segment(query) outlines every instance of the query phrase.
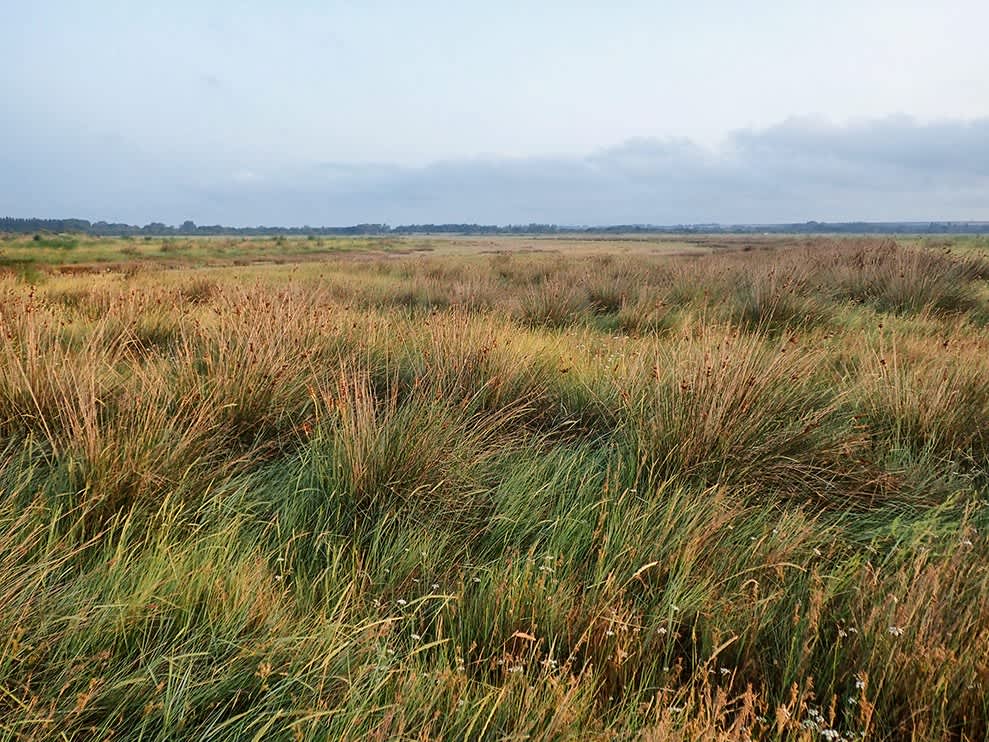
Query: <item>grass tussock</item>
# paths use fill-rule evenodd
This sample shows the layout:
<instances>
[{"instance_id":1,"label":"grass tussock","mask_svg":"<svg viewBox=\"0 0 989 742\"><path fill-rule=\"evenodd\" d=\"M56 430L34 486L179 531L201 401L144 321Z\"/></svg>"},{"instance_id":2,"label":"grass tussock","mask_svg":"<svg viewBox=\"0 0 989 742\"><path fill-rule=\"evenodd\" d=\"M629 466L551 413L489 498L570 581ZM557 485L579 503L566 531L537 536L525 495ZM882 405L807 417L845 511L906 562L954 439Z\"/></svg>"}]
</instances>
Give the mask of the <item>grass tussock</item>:
<instances>
[{"instance_id":1,"label":"grass tussock","mask_svg":"<svg viewBox=\"0 0 989 742\"><path fill-rule=\"evenodd\" d=\"M384 246L379 256L313 243L263 245L307 262L155 270L150 255L194 263L222 253L243 264L251 253L237 241L130 244L141 270L51 275L38 285L0 277L0 696L0 737L12 739L314 739L981 740L989 733L989 499L987 273L979 247L850 240L676 257L630 252L441 255ZM85 239L76 246L38 244L61 261L111 248Z\"/></svg>"},{"instance_id":2,"label":"grass tussock","mask_svg":"<svg viewBox=\"0 0 989 742\"><path fill-rule=\"evenodd\" d=\"M807 497L812 495L842 506L841 497L856 494L846 462L856 455L862 443L831 379L820 373L824 352L801 344L795 338L779 341L701 326L699 336L664 342L658 349L649 374L637 374L642 388L629 395L633 403L627 414L639 462L660 477L695 477L706 483L729 482L742 486L756 483L761 488Z\"/></svg>"}]
</instances>

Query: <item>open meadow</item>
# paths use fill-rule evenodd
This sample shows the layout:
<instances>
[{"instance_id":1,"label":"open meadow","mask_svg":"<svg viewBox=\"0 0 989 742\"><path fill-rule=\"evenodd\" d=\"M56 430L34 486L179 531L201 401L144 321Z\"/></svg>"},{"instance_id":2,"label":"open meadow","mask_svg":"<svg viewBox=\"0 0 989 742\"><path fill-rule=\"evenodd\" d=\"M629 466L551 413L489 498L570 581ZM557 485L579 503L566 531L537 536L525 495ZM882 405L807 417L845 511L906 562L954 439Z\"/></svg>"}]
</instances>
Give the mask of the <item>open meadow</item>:
<instances>
[{"instance_id":1,"label":"open meadow","mask_svg":"<svg viewBox=\"0 0 989 742\"><path fill-rule=\"evenodd\" d=\"M0 739L393 740L985 740L989 732L989 242L986 238L658 237L212 238L126 239L0 235Z\"/></svg>"}]
</instances>

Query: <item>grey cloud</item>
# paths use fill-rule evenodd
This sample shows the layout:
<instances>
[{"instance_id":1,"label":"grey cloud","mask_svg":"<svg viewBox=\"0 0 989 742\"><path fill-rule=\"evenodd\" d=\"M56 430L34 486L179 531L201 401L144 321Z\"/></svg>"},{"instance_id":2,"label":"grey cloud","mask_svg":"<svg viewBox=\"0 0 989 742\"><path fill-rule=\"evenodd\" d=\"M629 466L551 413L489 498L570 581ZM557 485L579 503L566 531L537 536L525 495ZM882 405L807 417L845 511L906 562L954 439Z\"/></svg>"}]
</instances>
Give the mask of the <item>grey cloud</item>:
<instances>
[{"instance_id":1,"label":"grey cloud","mask_svg":"<svg viewBox=\"0 0 989 742\"><path fill-rule=\"evenodd\" d=\"M85 171L101 153L79 158L80 170L55 166L43 157L33 158L32 190L18 192L19 177L0 176L0 202L15 206L17 215L115 217L134 221L195 219L198 223L253 224L320 224L440 222L514 223L535 221L569 224L724 222L747 223L823 220L989 220L989 119L924 123L900 116L838 126L819 119L791 119L768 129L736 131L715 151L685 139L636 139L580 157L482 158L438 162L421 167L335 162L279 168L239 162L226 167L168 163L157 167L134 157L128 170L119 151L104 183ZM62 180L45 192L44 180L56 177Z\"/></svg>"},{"instance_id":2,"label":"grey cloud","mask_svg":"<svg viewBox=\"0 0 989 742\"><path fill-rule=\"evenodd\" d=\"M777 126L758 132L741 132L734 135L735 142L746 151L764 156L777 157L813 155L860 166L880 166L904 171L937 172L949 175L989 175L989 119L979 119L967 122L947 121L921 125L906 116L893 116L882 119L856 123L841 128L818 119L791 119Z\"/></svg>"}]
</instances>

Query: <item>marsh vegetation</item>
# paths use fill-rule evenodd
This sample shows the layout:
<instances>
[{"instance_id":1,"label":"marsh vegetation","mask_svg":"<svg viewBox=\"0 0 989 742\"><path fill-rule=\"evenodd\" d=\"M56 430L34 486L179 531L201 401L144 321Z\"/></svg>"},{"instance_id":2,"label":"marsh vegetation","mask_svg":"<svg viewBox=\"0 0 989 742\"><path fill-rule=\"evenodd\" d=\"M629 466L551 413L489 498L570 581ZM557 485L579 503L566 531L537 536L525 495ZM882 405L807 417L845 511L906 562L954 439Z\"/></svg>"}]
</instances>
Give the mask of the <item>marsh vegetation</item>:
<instances>
[{"instance_id":1,"label":"marsh vegetation","mask_svg":"<svg viewBox=\"0 0 989 742\"><path fill-rule=\"evenodd\" d=\"M555 242L520 251L505 244L294 240L264 248L285 264L250 265L250 243L15 239L0 244L8 271L0 280L0 731L4 739L615 739L982 740L989 732L989 252L977 239L938 243L864 239L737 242L724 246L607 243L571 252Z\"/></svg>"}]
</instances>

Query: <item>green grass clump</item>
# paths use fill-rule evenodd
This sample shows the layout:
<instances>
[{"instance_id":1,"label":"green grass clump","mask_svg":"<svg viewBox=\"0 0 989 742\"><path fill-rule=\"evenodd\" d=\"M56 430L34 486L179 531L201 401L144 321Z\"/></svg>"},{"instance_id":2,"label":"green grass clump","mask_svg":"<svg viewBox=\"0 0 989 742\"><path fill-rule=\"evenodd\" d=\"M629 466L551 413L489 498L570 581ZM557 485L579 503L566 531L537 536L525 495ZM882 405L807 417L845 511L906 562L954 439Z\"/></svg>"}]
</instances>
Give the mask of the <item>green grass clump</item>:
<instances>
[{"instance_id":1,"label":"green grass clump","mask_svg":"<svg viewBox=\"0 0 989 742\"><path fill-rule=\"evenodd\" d=\"M989 497L987 277L979 244L929 246L857 239L670 256L614 245L588 252L485 254L448 240L428 255L414 242L283 240L100 241L84 238L63 256L123 261L112 271L73 270L38 247L52 272L40 286L0 276L0 702L0 739L368 739L979 740L989 735ZM246 265L259 251L278 251L285 264ZM25 251L35 241L17 238L4 251Z\"/></svg>"}]
</instances>

